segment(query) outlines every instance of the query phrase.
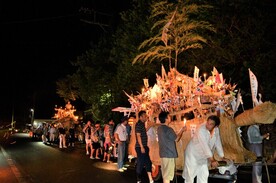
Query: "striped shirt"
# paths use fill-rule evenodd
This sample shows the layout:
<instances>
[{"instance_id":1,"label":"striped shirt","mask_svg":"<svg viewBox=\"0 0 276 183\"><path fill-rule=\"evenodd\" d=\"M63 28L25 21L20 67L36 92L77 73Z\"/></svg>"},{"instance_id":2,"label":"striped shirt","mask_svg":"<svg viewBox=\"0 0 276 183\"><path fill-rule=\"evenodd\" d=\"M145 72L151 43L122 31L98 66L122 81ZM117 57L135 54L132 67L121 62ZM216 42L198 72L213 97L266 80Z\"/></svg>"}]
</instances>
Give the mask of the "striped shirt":
<instances>
[{"instance_id":1,"label":"striped shirt","mask_svg":"<svg viewBox=\"0 0 276 183\"><path fill-rule=\"evenodd\" d=\"M136 124L135 127L135 129L136 143L135 147L140 147L140 146L137 139L137 133L140 133L141 134L141 138L143 147L146 147L148 142L148 139L145 126L145 122L144 124L143 122L139 120Z\"/></svg>"}]
</instances>

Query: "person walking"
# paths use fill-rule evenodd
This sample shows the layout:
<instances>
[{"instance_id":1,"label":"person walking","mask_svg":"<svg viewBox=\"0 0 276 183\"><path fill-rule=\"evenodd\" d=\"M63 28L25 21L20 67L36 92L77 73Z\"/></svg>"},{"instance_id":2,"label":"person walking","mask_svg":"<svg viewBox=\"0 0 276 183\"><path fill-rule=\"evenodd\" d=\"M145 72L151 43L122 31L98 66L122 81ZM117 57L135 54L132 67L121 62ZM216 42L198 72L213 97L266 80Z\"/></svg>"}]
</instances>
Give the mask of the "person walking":
<instances>
[{"instance_id":1,"label":"person walking","mask_svg":"<svg viewBox=\"0 0 276 183\"><path fill-rule=\"evenodd\" d=\"M186 126L183 126L177 134L175 132L172 128L168 126L171 122L171 117L170 117L168 112L161 112L159 115L159 120L161 124L158 128L157 131L158 140L159 148L159 152L161 163L161 170L163 179L163 183L169 183L173 180L175 171L175 160L178 156L176 146L176 142L178 142L181 138L184 131L186 131Z\"/></svg>"},{"instance_id":2,"label":"person walking","mask_svg":"<svg viewBox=\"0 0 276 183\"><path fill-rule=\"evenodd\" d=\"M49 131L49 140L51 145L53 145L55 141L56 133L56 129L54 125L55 124L51 124Z\"/></svg>"},{"instance_id":3,"label":"person walking","mask_svg":"<svg viewBox=\"0 0 276 183\"><path fill-rule=\"evenodd\" d=\"M216 150L219 156L225 161L229 161L228 159L224 158L224 154L221 142L219 130L218 126L220 125L220 118L214 115L212 115L207 118L207 122L200 125L196 130L195 134L189 142L185 150L184 155L184 168L181 176L185 179L185 183L193 183L196 176L197 178L197 183L207 183L209 174L208 164L210 164L211 168L215 168L219 165L218 161L214 159L213 155L214 151L212 150Z\"/></svg>"},{"instance_id":4,"label":"person walking","mask_svg":"<svg viewBox=\"0 0 276 183\"><path fill-rule=\"evenodd\" d=\"M87 124L84 126L83 131L85 137L85 141L86 147L85 145L86 149L85 147L86 151L86 155L89 155L90 154L89 150L89 148L92 153L92 142L91 138L92 136L93 128L91 124L91 121L87 121Z\"/></svg>"},{"instance_id":5,"label":"person walking","mask_svg":"<svg viewBox=\"0 0 276 183\"><path fill-rule=\"evenodd\" d=\"M90 157L90 159L100 159L99 155L99 151L101 146L100 145L100 123L98 120L95 125L95 127L92 133L92 149ZM95 158L94 156L95 153Z\"/></svg>"},{"instance_id":6,"label":"person walking","mask_svg":"<svg viewBox=\"0 0 276 183\"><path fill-rule=\"evenodd\" d=\"M60 123L60 125L58 129L59 135L59 148L67 148L66 143L66 131L62 123Z\"/></svg>"},{"instance_id":7,"label":"person walking","mask_svg":"<svg viewBox=\"0 0 276 183\"><path fill-rule=\"evenodd\" d=\"M69 141L68 146L74 147L75 145L75 126L76 125L72 124L69 129L69 140L68 138Z\"/></svg>"},{"instance_id":8,"label":"person walking","mask_svg":"<svg viewBox=\"0 0 276 183\"><path fill-rule=\"evenodd\" d=\"M137 162L136 169L137 183L141 183L141 177L143 168L145 167L149 180L150 183L152 183L154 182L151 174L152 170L152 163L149 156L149 151L148 142L147 131L145 126L145 122L148 120L148 115L147 117L146 111L143 110L139 112L138 115L139 120L138 121L135 125L135 137L136 139L135 150L137 154Z\"/></svg>"},{"instance_id":9,"label":"person walking","mask_svg":"<svg viewBox=\"0 0 276 183\"><path fill-rule=\"evenodd\" d=\"M121 119L121 122L117 127L114 134L115 136L115 140L118 145L118 156L117 161L118 171L120 172L124 172L124 170L128 170L126 169L128 168L124 167L125 160L126 148L126 142L128 138L127 130L126 127L128 123L128 118L129 117L125 116Z\"/></svg>"},{"instance_id":10,"label":"person walking","mask_svg":"<svg viewBox=\"0 0 276 183\"><path fill-rule=\"evenodd\" d=\"M112 146L111 137L109 128L110 128L109 124L106 124L104 127L104 151L103 162L107 161L105 162L109 163L110 161L110 157L113 149Z\"/></svg>"},{"instance_id":11,"label":"person walking","mask_svg":"<svg viewBox=\"0 0 276 183\"><path fill-rule=\"evenodd\" d=\"M48 124L47 123L43 123L42 130L42 140L43 144L46 144L48 140L47 138L49 129L48 128Z\"/></svg>"},{"instance_id":12,"label":"person walking","mask_svg":"<svg viewBox=\"0 0 276 183\"><path fill-rule=\"evenodd\" d=\"M252 183L262 183L262 161L263 151L263 147L262 143L264 138L265 140L268 136L269 138L269 133L262 135L261 134L259 127L260 126L256 124L254 125L250 125L247 131L248 144L247 145L249 150L256 154L257 158L257 159L255 163L253 163L252 170Z\"/></svg>"}]
</instances>

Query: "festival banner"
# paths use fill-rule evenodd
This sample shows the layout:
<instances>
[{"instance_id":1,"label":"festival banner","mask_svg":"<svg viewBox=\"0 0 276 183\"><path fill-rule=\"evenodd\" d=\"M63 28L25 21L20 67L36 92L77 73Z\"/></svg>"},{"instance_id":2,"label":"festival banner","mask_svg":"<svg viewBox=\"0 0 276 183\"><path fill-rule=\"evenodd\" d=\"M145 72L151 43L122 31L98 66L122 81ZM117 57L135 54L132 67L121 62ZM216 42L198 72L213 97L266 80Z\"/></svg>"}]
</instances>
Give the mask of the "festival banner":
<instances>
[{"instance_id":1,"label":"festival banner","mask_svg":"<svg viewBox=\"0 0 276 183\"><path fill-rule=\"evenodd\" d=\"M199 68L196 66L195 65L194 72L194 81L197 82L198 82L199 74Z\"/></svg>"},{"instance_id":2,"label":"festival banner","mask_svg":"<svg viewBox=\"0 0 276 183\"><path fill-rule=\"evenodd\" d=\"M249 76L250 80L251 91L252 97L253 107L257 106L258 104L257 96L258 90L258 82L256 77L253 72L249 69L248 68L249 72Z\"/></svg>"}]
</instances>

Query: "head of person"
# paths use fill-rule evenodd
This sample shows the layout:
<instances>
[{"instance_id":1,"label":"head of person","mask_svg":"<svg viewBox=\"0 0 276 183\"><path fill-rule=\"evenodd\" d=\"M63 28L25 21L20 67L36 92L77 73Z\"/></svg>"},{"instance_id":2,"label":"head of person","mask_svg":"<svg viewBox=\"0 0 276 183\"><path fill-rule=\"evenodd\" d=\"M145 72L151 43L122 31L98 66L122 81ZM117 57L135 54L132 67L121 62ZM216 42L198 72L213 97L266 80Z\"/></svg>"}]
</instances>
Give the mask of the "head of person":
<instances>
[{"instance_id":1,"label":"head of person","mask_svg":"<svg viewBox=\"0 0 276 183\"><path fill-rule=\"evenodd\" d=\"M159 115L159 117L158 117L161 124L167 123L166 122L166 121L169 117L169 113L164 111L162 111Z\"/></svg>"},{"instance_id":2,"label":"head of person","mask_svg":"<svg viewBox=\"0 0 276 183\"><path fill-rule=\"evenodd\" d=\"M129 117L128 116L124 116L121 120L121 123L126 126L128 123Z\"/></svg>"},{"instance_id":3,"label":"head of person","mask_svg":"<svg viewBox=\"0 0 276 183\"><path fill-rule=\"evenodd\" d=\"M109 125L105 124L107 125L104 125L104 130L105 132L109 132Z\"/></svg>"},{"instance_id":4,"label":"head of person","mask_svg":"<svg viewBox=\"0 0 276 183\"><path fill-rule=\"evenodd\" d=\"M96 130L99 130L101 126L101 122L100 121L96 121L95 126Z\"/></svg>"},{"instance_id":5,"label":"head of person","mask_svg":"<svg viewBox=\"0 0 276 183\"><path fill-rule=\"evenodd\" d=\"M139 112L138 115L140 121L145 122L146 122L148 118L146 113L147 112L143 110Z\"/></svg>"},{"instance_id":6,"label":"head of person","mask_svg":"<svg viewBox=\"0 0 276 183\"><path fill-rule=\"evenodd\" d=\"M219 126L220 125L220 121L219 117L215 115L212 115L207 118L206 127L209 131L212 131L214 128Z\"/></svg>"},{"instance_id":7,"label":"head of person","mask_svg":"<svg viewBox=\"0 0 276 183\"><path fill-rule=\"evenodd\" d=\"M114 121L111 117L108 121L109 126L110 125L114 125Z\"/></svg>"}]
</instances>

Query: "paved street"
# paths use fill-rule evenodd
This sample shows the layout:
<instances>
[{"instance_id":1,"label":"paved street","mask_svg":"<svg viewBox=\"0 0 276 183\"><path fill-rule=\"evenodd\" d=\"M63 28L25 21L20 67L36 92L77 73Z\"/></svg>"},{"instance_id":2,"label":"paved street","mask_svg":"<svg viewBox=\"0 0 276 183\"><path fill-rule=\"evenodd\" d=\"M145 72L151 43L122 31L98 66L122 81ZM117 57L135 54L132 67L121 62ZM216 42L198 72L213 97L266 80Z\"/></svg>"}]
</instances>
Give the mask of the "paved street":
<instances>
[{"instance_id":1,"label":"paved street","mask_svg":"<svg viewBox=\"0 0 276 183\"><path fill-rule=\"evenodd\" d=\"M85 145L79 142L74 148L70 147L66 149L59 149L56 144L53 146L44 144L40 141L35 141L28 136L28 134L22 133L17 133L2 146L0 154L0 183L54 183L65 182L69 183L84 182L88 182L107 183L114 182L127 183L136 182L135 167L134 162L129 163L128 170L122 173L118 172L115 163L105 163L98 160L91 160L85 153ZM239 169L240 174L238 174L238 183L250 183L250 168ZM209 178L209 183L219 183L230 182L226 180ZM185 181L178 175L178 179L173 181L177 183L182 183ZM142 182L147 183L146 173ZM276 181L273 178L271 182ZM267 179L263 182L266 183Z\"/></svg>"}]
</instances>

